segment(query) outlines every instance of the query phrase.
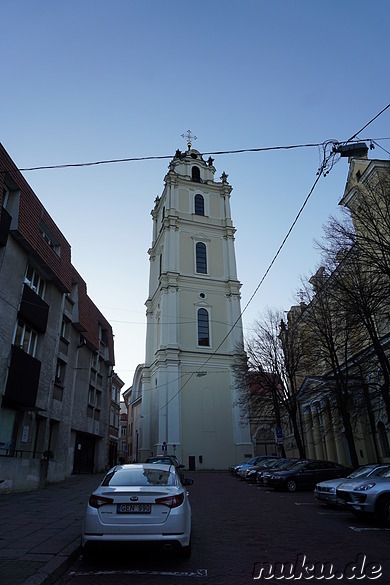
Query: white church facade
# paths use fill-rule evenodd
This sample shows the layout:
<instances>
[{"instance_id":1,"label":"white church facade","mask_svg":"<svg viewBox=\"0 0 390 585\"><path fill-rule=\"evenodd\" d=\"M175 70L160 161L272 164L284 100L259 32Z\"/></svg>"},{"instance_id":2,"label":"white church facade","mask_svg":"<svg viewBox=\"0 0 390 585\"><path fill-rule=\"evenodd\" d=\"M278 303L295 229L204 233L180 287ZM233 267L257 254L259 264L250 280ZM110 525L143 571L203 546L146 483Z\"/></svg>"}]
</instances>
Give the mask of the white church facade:
<instances>
[{"instance_id":1,"label":"white church facade","mask_svg":"<svg viewBox=\"0 0 390 585\"><path fill-rule=\"evenodd\" d=\"M136 408L138 422L134 422L136 437L136 460L143 461L149 456L165 452L176 455L188 469L224 469L252 454L253 449L248 426L238 405L233 368L236 353L243 343L240 300L240 283L237 278L234 242L235 229L232 222L230 210L230 199L232 188L227 181L227 175L223 173L220 181L214 180L215 168L210 157L206 162L200 153L192 148L190 141L186 152L177 151L170 163L164 182L165 186L152 211L153 225L152 245L149 251L150 263L149 295L146 302L147 326L145 363L138 367L131 391L131 400Z\"/></svg>"}]
</instances>

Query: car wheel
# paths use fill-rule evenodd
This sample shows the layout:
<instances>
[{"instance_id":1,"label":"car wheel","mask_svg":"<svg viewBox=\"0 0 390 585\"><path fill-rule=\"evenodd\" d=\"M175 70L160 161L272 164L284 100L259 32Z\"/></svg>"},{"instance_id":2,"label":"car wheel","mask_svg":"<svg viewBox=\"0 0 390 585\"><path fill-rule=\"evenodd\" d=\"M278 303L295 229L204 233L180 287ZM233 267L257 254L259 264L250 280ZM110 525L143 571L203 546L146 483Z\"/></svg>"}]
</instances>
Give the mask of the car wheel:
<instances>
[{"instance_id":1,"label":"car wheel","mask_svg":"<svg viewBox=\"0 0 390 585\"><path fill-rule=\"evenodd\" d=\"M386 495L388 496L383 496L378 503L376 507L376 514L379 520L383 523L387 525L390 525L390 496Z\"/></svg>"},{"instance_id":2,"label":"car wheel","mask_svg":"<svg viewBox=\"0 0 390 585\"><path fill-rule=\"evenodd\" d=\"M288 480L286 486L288 491L291 492L295 492L297 488L296 482L293 480Z\"/></svg>"}]
</instances>

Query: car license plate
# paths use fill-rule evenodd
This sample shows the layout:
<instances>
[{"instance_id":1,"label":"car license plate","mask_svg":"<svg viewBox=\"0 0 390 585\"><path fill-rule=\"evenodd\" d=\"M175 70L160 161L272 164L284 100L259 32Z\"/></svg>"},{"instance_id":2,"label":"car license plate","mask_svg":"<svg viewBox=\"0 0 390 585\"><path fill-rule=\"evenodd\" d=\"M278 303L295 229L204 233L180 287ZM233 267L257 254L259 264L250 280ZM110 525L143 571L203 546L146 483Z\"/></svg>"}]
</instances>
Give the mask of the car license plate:
<instances>
[{"instance_id":1,"label":"car license plate","mask_svg":"<svg viewBox=\"0 0 390 585\"><path fill-rule=\"evenodd\" d=\"M117 504L117 513L120 514L147 514L151 513L151 504Z\"/></svg>"}]
</instances>

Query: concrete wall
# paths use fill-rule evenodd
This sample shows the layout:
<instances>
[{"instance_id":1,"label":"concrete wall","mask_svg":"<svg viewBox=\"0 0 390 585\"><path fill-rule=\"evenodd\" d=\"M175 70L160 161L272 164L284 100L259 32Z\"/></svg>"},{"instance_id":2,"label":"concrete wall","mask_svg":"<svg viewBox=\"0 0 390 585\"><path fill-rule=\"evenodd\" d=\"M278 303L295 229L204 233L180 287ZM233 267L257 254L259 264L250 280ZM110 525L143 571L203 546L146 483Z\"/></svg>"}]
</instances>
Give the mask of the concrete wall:
<instances>
[{"instance_id":1,"label":"concrete wall","mask_svg":"<svg viewBox=\"0 0 390 585\"><path fill-rule=\"evenodd\" d=\"M27 459L7 457L0 457L0 494L9 492L33 490L44 486L46 477L48 462L40 459Z\"/></svg>"}]
</instances>

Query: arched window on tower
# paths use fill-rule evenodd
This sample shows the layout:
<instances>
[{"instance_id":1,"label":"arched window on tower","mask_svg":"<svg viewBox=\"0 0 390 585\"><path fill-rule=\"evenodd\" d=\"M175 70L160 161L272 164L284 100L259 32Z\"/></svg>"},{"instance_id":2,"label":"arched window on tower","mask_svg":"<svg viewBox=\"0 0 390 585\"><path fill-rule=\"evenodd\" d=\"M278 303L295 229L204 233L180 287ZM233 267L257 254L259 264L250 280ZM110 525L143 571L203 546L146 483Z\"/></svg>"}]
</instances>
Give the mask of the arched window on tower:
<instances>
[{"instance_id":1,"label":"arched window on tower","mask_svg":"<svg viewBox=\"0 0 390 585\"><path fill-rule=\"evenodd\" d=\"M200 183L201 182L200 177L200 171L199 167L195 166L193 166L192 169L192 181Z\"/></svg>"},{"instance_id":2,"label":"arched window on tower","mask_svg":"<svg viewBox=\"0 0 390 585\"><path fill-rule=\"evenodd\" d=\"M203 308L198 310L198 346L210 346L209 323L209 315L207 310Z\"/></svg>"},{"instance_id":3,"label":"arched window on tower","mask_svg":"<svg viewBox=\"0 0 390 585\"><path fill-rule=\"evenodd\" d=\"M194 200L195 210L195 214L198 215L204 216L205 215L204 210L204 199L202 195L200 194L196 194Z\"/></svg>"},{"instance_id":4,"label":"arched window on tower","mask_svg":"<svg viewBox=\"0 0 390 585\"><path fill-rule=\"evenodd\" d=\"M197 242L196 247L196 272L199 273L203 274L207 274L207 260L206 245L202 242Z\"/></svg>"}]
</instances>

